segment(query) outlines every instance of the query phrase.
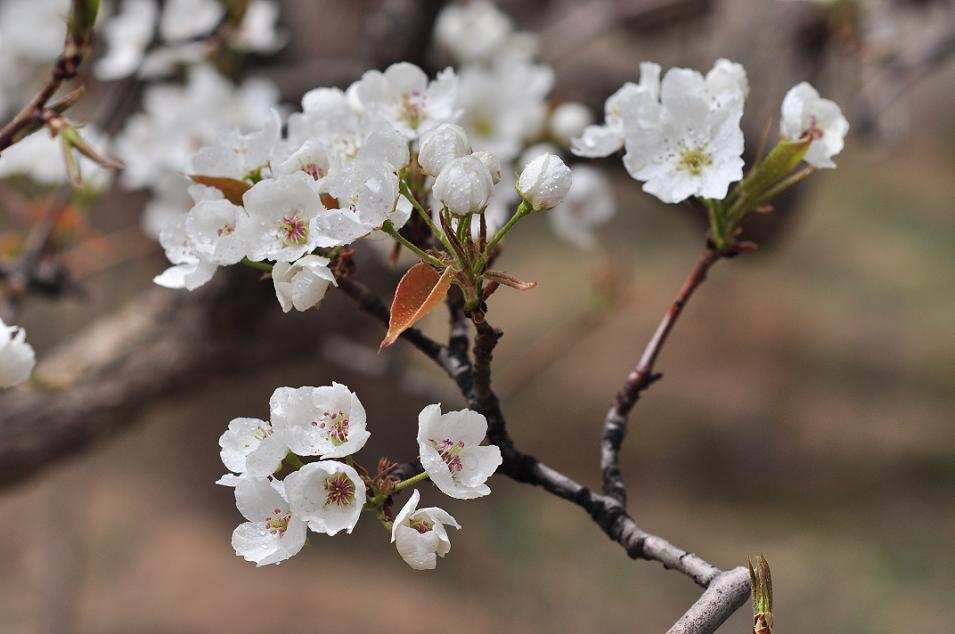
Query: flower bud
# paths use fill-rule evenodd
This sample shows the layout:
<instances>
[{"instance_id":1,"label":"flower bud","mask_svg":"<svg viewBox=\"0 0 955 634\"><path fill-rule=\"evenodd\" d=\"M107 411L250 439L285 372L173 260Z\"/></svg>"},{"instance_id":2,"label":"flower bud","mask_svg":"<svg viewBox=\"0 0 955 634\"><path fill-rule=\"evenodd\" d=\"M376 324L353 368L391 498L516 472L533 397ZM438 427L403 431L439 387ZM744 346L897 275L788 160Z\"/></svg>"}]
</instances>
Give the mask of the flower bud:
<instances>
[{"instance_id":1,"label":"flower bud","mask_svg":"<svg viewBox=\"0 0 955 634\"><path fill-rule=\"evenodd\" d=\"M473 156L479 159L485 166L491 176L493 184L497 185L500 181L502 176L500 162L496 155L483 151L473 152Z\"/></svg>"},{"instance_id":2,"label":"flower bud","mask_svg":"<svg viewBox=\"0 0 955 634\"><path fill-rule=\"evenodd\" d=\"M551 114L548 125L551 136L565 147L569 147L572 139L581 136L585 128L594 122L594 116L590 109L583 104L576 102L565 102L556 107Z\"/></svg>"},{"instance_id":3,"label":"flower bud","mask_svg":"<svg viewBox=\"0 0 955 634\"><path fill-rule=\"evenodd\" d=\"M446 123L425 134L421 139L418 157L419 163L426 174L437 176L448 163L454 159L466 156L471 153L469 142L465 130L458 125Z\"/></svg>"},{"instance_id":4,"label":"flower bud","mask_svg":"<svg viewBox=\"0 0 955 634\"><path fill-rule=\"evenodd\" d=\"M454 214L460 216L479 212L485 208L493 191L494 183L492 177L484 163L477 157L471 155L454 159L446 165L437 178L432 190L435 197Z\"/></svg>"},{"instance_id":5,"label":"flower bud","mask_svg":"<svg viewBox=\"0 0 955 634\"><path fill-rule=\"evenodd\" d=\"M548 153L537 157L526 166L518 179L517 188L522 197L536 211L549 209L561 203L566 196L571 186L572 178L570 170L558 156Z\"/></svg>"}]
</instances>

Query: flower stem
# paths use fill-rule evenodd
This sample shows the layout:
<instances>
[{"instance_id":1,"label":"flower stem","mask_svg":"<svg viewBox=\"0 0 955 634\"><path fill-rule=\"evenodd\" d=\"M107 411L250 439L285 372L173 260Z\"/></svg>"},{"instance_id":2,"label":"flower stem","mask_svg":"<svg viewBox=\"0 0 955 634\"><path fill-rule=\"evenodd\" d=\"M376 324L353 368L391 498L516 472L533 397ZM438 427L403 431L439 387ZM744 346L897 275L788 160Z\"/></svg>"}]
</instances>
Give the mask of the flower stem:
<instances>
[{"instance_id":1,"label":"flower stem","mask_svg":"<svg viewBox=\"0 0 955 634\"><path fill-rule=\"evenodd\" d=\"M382 231L389 235L424 261L442 270L445 266L442 262L433 256L427 253L409 241L397 231L391 221L389 220L382 225Z\"/></svg>"},{"instance_id":2,"label":"flower stem","mask_svg":"<svg viewBox=\"0 0 955 634\"><path fill-rule=\"evenodd\" d=\"M478 263L482 266L492 254L494 249L503 237L522 219L532 211L532 207L523 199L510 219L497 231L488 243L481 258Z\"/></svg>"},{"instance_id":3,"label":"flower stem","mask_svg":"<svg viewBox=\"0 0 955 634\"><path fill-rule=\"evenodd\" d=\"M296 469L300 469L306 465L303 462L297 455L290 451L286 456L283 461L288 465Z\"/></svg>"},{"instance_id":4,"label":"flower stem","mask_svg":"<svg viewBox=\"0 0 955 634\"><path fill-rule=\"evenodd\" d=\"M453 252L451 245L444 234L436 225L428 212L415 197L409 185L403 179L399 183L399 188L400 192L412 205L431 230L434 236L439 239L449 252Z\"/></svg>"},{"instance_id":5,"label":"flower stem","mask_svg":"<svg viewBox=\"0 0 955 634\"><path fill-rule=\"evenodd\" d=\"M266 262L260 262L251 260L245 257L241 261L241 263L251 268L257 269L262 271L271 272L273 268L273 264Z\"/></svg>"},{"instance_id":6,"label":"flower stem","mask_svg":"<svg viewBox=\"0 0 955 634\"><path fill-rule=\"evenodd\" d=\"M393 492L399 492L402 490L429 478L429 472L425 471L421 473L411 477L394 485L392 489Z\"/></svg>"}]
</instances>

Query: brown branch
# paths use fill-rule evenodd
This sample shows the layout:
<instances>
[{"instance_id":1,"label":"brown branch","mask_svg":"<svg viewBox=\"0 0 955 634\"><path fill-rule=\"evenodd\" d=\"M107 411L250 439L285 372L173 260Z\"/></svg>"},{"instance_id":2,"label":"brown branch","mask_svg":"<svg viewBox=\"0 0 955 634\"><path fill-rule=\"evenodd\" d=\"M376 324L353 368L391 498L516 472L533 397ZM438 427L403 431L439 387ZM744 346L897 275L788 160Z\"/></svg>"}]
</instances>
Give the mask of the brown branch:
<instances>
[{"instance_id":1,"label":"brown branch","mask_svg":"<svg viewBox=\"0 0 955 634\"><path fill-rule=\"evenodd\" d=\"M78 19L90 23L89 31L92 32L92 22L96 15L87 16L87 2L83 0L73 0L70 17L70 25L62 53L55 62L48 79L38 92L11 121L0 130L0 152L17 142L21 136L31 128L41 125L48 113L47 104L65 80L74 79L91 44L88 34L78 42L74 24Z\"/></svg>"},{"instance_id":2,"label":"brown branch","mask_svg":"<svg viewBox=\"0 0 955 634\"><path fill-rule=\"evenodd\" d=\"M621 545L631 558L657 561L666 568L680 571L706 590L670 631L674 634L701 634L713 632L746 601L750 592L748 571L741 567L725 572L694 554L679 548L669 542L638 527L621 502L613 497L593 491L516 448L507 430L506 422L498 399L491 386L491 363L494 350L503 333L483 320L474 325L477 332L474 345L473 382L469 385L458 382L470 408L483 414L488 419L488 440L501 449L503 462L498 472L516 481L540 487L552 494L575 504L585 511L611 540ZM467 336L458 330L461 324L452 301L448 303L452 314L452 339ZM382 312L362 294L357 296L345 290L366 311L370 306L374 314ZM437 356L428 356L437 363L450 373Z\"/></svg>"},{"instance_id":3,"label":"brown branch","mask_svg":"<svg viewBox=\"0 0 955 634\"><path fill-rule=\"evenodd\" d=\"M642 393L663 375L654 372L655 363L673 327L696 288L703 282L710 267L723 256L717 251L707 248L694 266L645 349L637 365L628 375L605 418L601 442L601 464L603 492L626 506L626 491L619 465L619 452L627 430L628 416Z\"/></svg>"}]
</instances>

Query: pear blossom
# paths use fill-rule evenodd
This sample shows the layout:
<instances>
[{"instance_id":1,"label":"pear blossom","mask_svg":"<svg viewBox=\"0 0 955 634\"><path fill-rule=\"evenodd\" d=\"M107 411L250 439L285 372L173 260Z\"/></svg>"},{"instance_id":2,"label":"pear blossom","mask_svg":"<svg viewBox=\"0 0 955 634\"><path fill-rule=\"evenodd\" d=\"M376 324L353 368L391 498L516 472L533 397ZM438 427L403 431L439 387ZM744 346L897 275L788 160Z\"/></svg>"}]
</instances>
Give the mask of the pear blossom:
<instances>
[{"instance_id":1,"label":"pear blossom","mask_svg":"<svg viewBox=\"0 0 955 634\"><path fill-rule=\"evenodd\" d=\"M246 134L235 128L218 135L212 143L200 149L192 159L192 172L208 176L218 176L242 179L259 170L267 164L281 133L281 119L278 112L273 109L262 128Z\"/></svg>"},{"instance_id":2,"label":"pear blossom","mask_svg":"<svg viewBox=\"0 0 955 634\"><path fill-rule=\"evenodd\" d=\"M220 456L225 467L234 473L255 477L270 476L281 467L282 462L289 450L282 437L268 421L252 418L236 418L229 422L228 428L219 439Z\"/></svg>"},{"instance_id":3,"label":"pear blossom","mask_svg":"<svg viewBox=\"0 0 955 634\"><path fill-rule=\"evenodd\" d=\"M844 146L844 139L849 129L849 124L836 103L830 100L821 98L817 90L807 82L801 82L789 90L784 98L782 105L781 135L792 140L809 138L813 139L803 160L818 168L836 168L831 158L840 153Z\"/></svg>"},{"instance_id":4,"label":"pear blossom","mask_svg":"<svg viewBox=\"0 0 955 634\"><path fill-rule=\"evenodd\" d=\"M316 137L310 137L296 149L286 156L276 157L277 161L272 164L273 175L290 174L300 171L309 175L315 182L315 187L320 193L325 190L324 181L330 170L331 165L330 152L324 143Z\"/></svg>"},{"instance_id":5,"label":"pear blossom","mask_svg":"<svg viewBox=\"0 0 955 634\"><path fill-rule=\"evenodd\" d=\"M395 517L392 526L392 543L395 543L399 554L405 562L415 570L435 569L438 556L444 557L450 550L450 543L445 526L452 526L457 529L461 528L455 519L444 510L434 507L416 509L421 497L419 491L415 490L407 502Z\"/></svg>"},{"instance_id":6,"label":"pear blossom","mask_svg":"<svg viewBox=\"0 0 955 634\"><path fill-rule=\"evenodd\" d=\"M604 172L588 165L577 165L571 167L572 185L564 201L555 207L548 215L553 231L562 239L583 250L592 250L597 243L593 230L609 221L616 212L616 204L612 191L611 183Z\"/></svg>"},{"instance_id":7,"label":"pear blossom","mask_svg":"<svg viewBox=\"0 0 955 634\"><path fill-rule=\"evenodd\" d=\"M309 529L315 532L334 535L343 530L350 534L358 522L366 497L366 488L362 479L352 467L341 462L328 460L310 463L285 477L284 483L293 516L300 518L307 523Z\"/></svg>"},{"instance_id":8,"label":"pear blossom","mask_svg":"<svg viewBox=\"0 0 955 634\"><path fill-rule=\"evenodd\" d=\"M446 123L422 135L419 144L418 161L424 173L434 176L438 175L451 160L472 154L466 131L456 124Z\"/></svg>"},{"instance_id":9,"label":"pear blossom","mask_svg":"<svg viewBox=\"0 0 955 634\"><path fill-rule=\"evenodd\" d=\"M165 0L159 26L161 37L167 41L174 42L206 35L212 31L224 16L225 8L222 3L217 0Z\"/></svg>"},{"instance_id":10,"label":"pear blossom","mask_svg":"<svg viewBox=\"0 0 955 634\"><path fill-rule=\"evenodd\" d=\"M235 480L235 496L237 508L248 521L237 527L232 535L232 545L237 555L259 566L279 563L297 554L306 543L306 524L299 513L291 509L281 482L271 481L267 478L245 477Z\"/></svg>"},{"instance_id":11,"label":"pear blossom","mask_svg":"<svg viewBox=\"0 0 955 634\"><path fill-rule=\"evenodd\" d=\"M740 64L721 57L715 63L713 67L707 74L705 78L706 90L714 101L719 102L723 99L740 96L745 100L749 93L749 87L748 78L744 67Z\"/></svg>"},{"instance_id":12,"label":"pear blossom","mask_svg":"<svg viewBox=\"0 0 955 634\"><path fill-rule=\"evenodd\" d=\"M479 0L462 4L449 4L441 12L436 20L434 35L436 41L450 52L461 62L476 62L488 60L500 52L514 32L513 21L493 3L486 0Z\"/></svg>"},{"instance_id":13,"label":"pear blossom","mask_svg":"<svg viewBox=\"0 0 955 634\"><path fill-rule=\"evenodd\" d=\"M518 179L517 188L523 199L529 203L534 210L543 210L552 208L563 201L571 187L572 179L572 174L570 170L558 156L546 153L532 160L524 169Z\"/></svg>"},{"instance_id":14,"label":"pear blossom","mask_svg":"<svg viewBox=\"0 0 955 634\"><path fill-rule=\"evenodd\" d=\"M248 258L258 261L265 259L292 262L318 246L321 239L317 222L318 214L326 210L319 196L310 185L311 180L306 174L297 173L259 181L243 195L243 204L250 217L244 237L249 243Z\"/></svg>"},{"instance_id":15,"label":"pear blossom","mask_svg":"<svg viewBox=\"0 0 955 634\"><path fill-rule=\"evenodd\" d=\"M605 103L605 122L601 125L590 125L585 127L580 137L573 139L571 143L572 152L578 156L592 158L608 156L620 150L624 144L624 121L636 118L642 109L657 101L660 91L660 66L654 63L644 62L640 64L640 76L639 83L628 82L608 98Z\"/></svg>"},{"instance_id":16,"label":"pear blossom","mask_svg":"<svg viewBox=\"0 0 955 634\"><path fill-rule=\"evenodd\" d=\"M281 386L274 391L270 400L271 421L274 427L281 432L290 449L298 455L318 456L324 459L345 457L358 451L363 447L370 435L366 428L366 413L358 397L344 385L334 382L331 386L290 388Z\"/></svg>"},{"instance_id":17,"label":"pear blossom","mask_svg":"<svg viewBox=\"0 0 955 634\"><path fill-rule=\"evenodd\" d=\"M520 152L525 142L543 133L547 118L547 96L554 84L554 72L552 68L522 59L499 59L490 68L470 66L461 69L458 103L462 113L460 123L467 131L474 150L491 152L506 162L514 160Z\"/></svg>"},{"instance_id":18,"label":"pear blossom","mask_svg":"<svg viewBox=\"0 0 955 634\"><path fill-rule=\"evenodd\" d=\"M260 78L246 80L242 85L236 86L210 66L200 65L190 68L185 85L162 83L147 86L143 96L143 111L131 116L114 141L113 152L125 165L121 180L125 188L158 187L168 173L187 173L195 150L213 143L220 132L234 127L246 134L262 127L271 116L271 110L278 102L278 90L271 82Z\"/></svg>"},{"instance_id":19,"label":"pear blossom","mask_svg":"<svg viewBox=\"0 0 955 634\"><path fill-rule=\"evenodd\" d=\"M102 28L107 47L107 53L95 64L94 71L97 78L106 81L127 77L136 71L142 63L145 52L153 37L158 16L158 6L155 0L127 0L122 5L121 11L109 17Z\"/></svg>"},{"instance_id":20,"label":"pear blossom","mask_svg":"<svg viewBox=\"0 0 955 634\"><path fill-rule=\"evenodd\" d=\"M408 139L412 140L443 123L452 121L457 117L456 105L458 80L453 70L449 68L439 72L435 80L429 82L427 75L418 67L405 61L390 65L384 72L374 70L366 72L351 91L359 105L366 112L387 122Z\"/></svg>"},{"instance_id":21,"label":"pear blossom","mask_svg":"<svg viewBox=\"0 0 955 634\"><path fill-rule=\"evenodd\" d=\"M230 45L237 50L247 52L270 53L275 51L285 45L288 36L277 28L277 21L280 8L276 2L269 0L252 0L247 7L241 23L236 34L230 41Z\"/></svg>"},{"instance_id":22,"label":"pear blossom","mask_svg":"<svg viewBox=\"0 0 955 634\"><path fill-rule=\"evenodd\" d=\"M26 331L22 327L14 326L7 326L0 318L0 388L7 388L27 380L32 372L35 362L35 354L31 345L26 342Z\"/></svg>"},{"instance_id":23,"label":"pear blossom","mask_svg":"<svg viewBox=\"0 0 955 634\"><path fill-rule=\"evenodd\" d=\"M487 495L491 492L485 482L502 463L501 450L495 445L480 446L487 432L487 422L485 417L479 413L469 410L452 411L442 415L440 404L433 404L424 408L419 415L419 428L417 438L421 463L436 486L448 496L460 499L471 499Z\"/></svg>"},{"instance_id":24,"label":"pear blossom","mask_svg":"<svg viewBox=\"0 0 955 634\"><path fill-rule=\"evenodd\" d=\"M491 176L493 185L496 185L502 180L502 174L501 163L497 156L488 152L482 151L478 151L471 154L476 158L482 162Z\"/></svg>"},{"instance_id":25,"label":"pear blossom","mask_svg":"<svg viewBox=\"0 0 955 634\"><path fill-rule=\"evenodd\" d=\"M574 138L581 136L586 128L594 123L594 117L590 108L579 102L564 102L556 107L552 112L548 121L548 128L551 136L565 147L569 147Z\"/></svg>"},{"instance_id":26,"label":"pear blossom","mask_svg":"<svg viewBox=\"0 0 955 634\"><path fill-rule=\"evenodd\" d=\"M272 270L272 278L277 298L284 312L289 312L293 307L299 311L305 311L317 305L323 298L329 285L337 285L334 274L328 267L330 259L315 255L307 255L292 263L276 262Z\"/></svg>"},{"instance_id":27,"label":"pear blossom","mask_svg":"<svg viewBox=\"0 0 955 634\"><path fill-rule=\"evenodd\" d=\"M484 162L476 156L471 155L454 159L447 164L436 179L432 189L434 196L453 214L460 216L481 212L487 205L494 188L493 177Z\"/></svg>"},{"instance_id":28,"label":"pear blossom","mask_svg":"<svg viewBox=\"0 0 955 634\"><path fill-rule=\"evenodd\" d=\"M245 237L246 233L243 229L248 217L244 209L224 199L202 200L188 212L185 222L185 230L193 250L198 256L218 265L230 265L241 261L248 249Z\"/></svg>"},{"instance_id":29,"label":"pear blossom","mask_svg":"<svg viewBox=\"0 0 955 634\"><path fill-rule=\"evenodd\" d=\"M706 81L699 72L687 69L674 68L668 71L661 84L660 103L645 103L636 115L625 122L626 150L623 163L632 177L644 182L643 190L668 203L678 203L692 196L721 199L726 196L730 183L741 179L743 174L743 134L740 126L744 95L737 81L735 87L715 95L709 92Z\"/></svg>"},{"instance_id":30,"label":"pear blossom","mask_svg":"<svg viewBox=\"0 0 955 634\"><path fill-rule=\"evenodd\" d=\"M198 255L186 230L186 216L182 215L169 221L161 231L159 237L159 241L165 252L167 259L173 265L152 279L154 283L165 288L193 290L210 281L218 268L217 264Z\"/></svg>"}]
</instances>

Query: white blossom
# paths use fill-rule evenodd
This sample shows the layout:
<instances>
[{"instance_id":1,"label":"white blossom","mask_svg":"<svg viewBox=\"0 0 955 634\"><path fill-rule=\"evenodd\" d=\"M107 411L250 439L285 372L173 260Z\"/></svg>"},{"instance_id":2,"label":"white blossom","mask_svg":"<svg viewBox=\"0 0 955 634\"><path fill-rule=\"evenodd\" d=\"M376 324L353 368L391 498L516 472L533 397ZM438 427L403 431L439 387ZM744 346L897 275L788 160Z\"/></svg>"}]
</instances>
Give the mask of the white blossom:
<instances>
[{"instance_id":1,"label":"white blossom","mask_svg":"<svg viewBox=\"0 0 955 634\"><path fill-rule=\"evenodd\" d=\"M344 385L333 382L332 386L291 388L287 387L277 388L269 401L272 425L281 432L290 449L298 455L318 456L324 459L345 457L358 451L363 447L370 435L366 428L366 413L358 397Z\"/></svg>"},{"instance_id":2,"label":"white blossom","mask_svg":"<svg viewBox=\"0 0 955 634\"><path fill-rule=\"evenodd\" d=\"M444 510L434 507L416 509L421 497L416 489L407 502L395 517L392 526L392 543L396 543L396 547L400 556L414 570L426 570L436 568L437 556L444 557L450 550L450 541L445 526L452 526L457 529L461 528L455 519Z\"/></svg>"},{"instance_id":3,"label":"white blossom","mask_svg":"<svg viewBox=\"0 0 955 634\"><path fill-rule=\"evenodd\" d=\"M616 205L610 182L604 172L588 165L578 165L571 166L572 178L572 185L564 201L547 214L554 232L561 238L582 250L592 250L597 243L593 230L609 221L616 212Z\"/></svg>"},{"instance_id":4,"label":"white blossom","mask_svg":"<svg viewBox=\"0 0 955 634\"><path fill-rule=\"evenodd\" d=\"M237 418L230 421L228 428L219 439L220 456L225 467L235 473L255 477L270 476L281 467L282 462L288 452L288 448L280 435L268 421L252 418Z\"/></svg>"},{"instance_id":5,"label":"white blossom","mask_svg":"<svg viewBox=\"0 0 955 634\"><path fill-rule=\"evenodd\" d=\"M262 128L248 133L243 133L235 127L218 135L212 143L200 149L192 158L192 173L208 176L217 176L242 179L258 171L267 164L281 133L281 119L279 114L274 108Z\"/></svg>"},{"instance_id":6,"label":"white blossom","mask_svg":"<svg viewBox=\"0 0 955 634\"><path fill-rule=\"evenodd\" d=\"M350 466L337 461L319 461L308 464L286 477L284 482L292 513L306 522L312 531L333 535L343 530L350 534L358 522L366 497L366 486L356 471Z\"/></svg>"},{"instance_id":7,"label":"white blossom","mask_svg":"<svg viewBox=\"0 0 955 634\"><path fill-rule=\"evenodd\" d=\"M323 298L330 284L337 285L334 274L328 267L330 259L315 255L307 255L292 263L276 262L272 270L272 278L276 296L284 312L290 312L293 307L299 311L305 311L317 305Z\"/></svg>"},{"instance_id":8,"label":"white blossom","mask_svg":"<svg viewBox=\"0 0 955 634\"><path fill-rule=\"evenodd\" d=\"M461 216L482 211L488 203L494 188L493 178L484 162L477 157L471 155L451 160L437 177L432 189L435 198L453 214Z\"/></svg>"},{"instance_id":9,"label":"white blossom","mask_svg":"<svg viewBox=\"0 0 955 634\"><path fill-rule=\"evenodd\" d=\"M186 40L209 34L224 16L225 8L222 3L217 0L165 0L159 26L161 35L164 40L171 42Z\"/></svg>"},{"instance_id":10,"label":"white blossom","mask_svg":"<svg viewBox=\"0 0 955 634\"><path fill-rule=\"evenodd\" d=\"M277 28L279 7L276 2L269 0L252 0L247 7L241 23L235 36L230 39L230 45L237 50L246 52L269 53L273 52L285 45L288 36Z\"/></svg>"},{"instance_id":11,"label":"white blossom","mask_svg":"<svg viewBox=\"0 0 955 634\"><path fill-rule=\"evenodd\" d=\"M490 494L490 488L484 483L502 463L501 450L495 445L481 446L487 431L487 422L484 416L471 410L452 411L442 415L440 404L433 404L424 408L419 415L419 428L417 438L421 463L436 486L448 496L460 499L472 499Z\"/></svg>"},{"instance_id":12,"label":"white blossom","mask_svg":"<svg viewBox=\"0 0 955 634\"><path fill-rule=\"evenodd\" d=\"M248 190L243 197L244 206L249 215L248 228L244 236L249 245L248 257L256 261L266 259L291 262L296 260L319 245L321 238L317 221L318 213L326 211L319 196L310 185L311 180L306 174L297 173L260 181Z\"/></svg>"},{"instance_id":13,"label":"white blossom","mask_svg":"<svg viewBox=\"0 0 955 634\"><path fill-rule=\"evenodd\" d=\"M224 199L199 201L187 214L185 222L185 231L194 252L201 258L218 265L230 265L241 261L248 251L244 226L248 219L244 209Z\"/></svg>"},{"instance_id":14,"label":"white blossom","mask_svg":"<svg viewBox=\"0 0 955 634\"><path fill-rule=\"evenodd\" d=\"M644 61L640 66L640 77L639 84L628 82L607 99L605 103L605 122L601 125L589 125L583 131L580 137L573 139L571 144L572 152L578 156L592 158L608 156L620 150L624 144L624 120L637 118L642 109L657 101L660 91L660 65Z\"/></svg>"},{"instance_id":15,"label":"white blossom","mask_svg":"<svg viewBox=\"0 0 955 634\"><path fill-rule=\"evenodd\" d=\"M141 65L146 49L152 40L158 16L158 6L155 0L126 0L122 5L122 10L108 18L102 28L107 47L107 54L99 59L94 68L94 73L98 79L108 81L126 77L135 72Z\"/></svg>"},{"instance_id":16,"label":"white blossom","mask_svg":"<svg viewBox=\"0 0 955 634\"><path fill-rule=\"evenodd\" d=\"M418 161L424 173L434 176L438 175L451 160L471 154L471 148L465 130L456 124L446 123L422 135L419 144Z\"/></svg>"},{"instance_id":17,"label":"white blossom","mask_svg":"<svg viewBox=\"0 0 955 634\"><path fill-rule=\"evenodd\" d=\"M490 152L506 162L514 160L520 152L525 142L538 136L543 132L547 117L547 96L553 86L554 72L550 67L534 64L522 59L500 59L489 68L470 66L461 69L458 104L462 110L461 125L467 130L473 149Z\"/></svg>"},{"instance_id":18,"label":"white blossom","mask_svg":"<svg viewBox=\"0 0 955 634\"><path fill-rule=\"evenodd\" d=\"M483 151L478 151L471 154L476 158L482 162L491 176L493 185L496 185L502 180L502 170L500 161L496 155Z\"/></svg>"},{"instance_id":19,"label":"white blossom","mask_svg":"<svg viewBox=\"0 0 955 634\"><path fill-rule=\"evenodd\" d=\"M480 0L472 2L447 5L440 13L435 23L434 36L437 42L446 49L460 62L475 62L486 61L499 54L514 32L514 26L510 18L492 3L486 0Z\"/></svg>"},{"instance_id":20,"label":"white blossom","mask_svg":"<svg viewBox=\"0 0 955 634\"><path fill-rule=\"evenodd\" d=\"M840 153L844 146L844 139L849 129L849 124L836 103L830 100L821 98L816 89L806 82L801 82L788 91L782 104L781 135L792 140L811 138L812 140L804 159L808 163L818 168L836 168L831 158Z\"/></svg>"},{"instance_id":21,"label":"white blossom","mask_svg":"<svg viewBox=\"0 0 955 634\"><path fill-rule=\"evenodd\" d=\"M153 282L165 288L193 290L205 284L213 277L218 265L207 259L201 258L196 252L189 236L186 231L186 216L184 215L169 221L159 234L159 241L165 252L167 258L172 265L160 274L153 278Z\"/></svg>"},{"instance_id":22,"label":"white blossom","mask_svg":"<svg viewBox=\"0 0 955 634\"><path fill-rule=\"evenodd\" d=\"M644 182L643 190L668 203L678 203L692 196L721 199L726 196L730 183L741 179L743 174L743 135L740 125L743 109L743 95L737 81L735 90L725 90L717 95L710 94L704 78L699 72L675 67L666 73L661 86L660 102L643 103L636 113L625 121L626 150L623 163L632 177Z\"/></svg>"},{"instance_id":23,"label":"white blossom","mask_svg":"<svg viewBox=\"0 0 955 634\"><path fill-rule=\"evenodd\" d=\"M35 365L35 354L31 345L26 342L26 331L22 327L14 326L8 326L0 319L0 388L9 388L28 379Z\"/></svg>"},{"instance_id":24,"label":"white blossom","mask_svg":"<svg viewBox=\"0 0 955 634\"><path fill-rule=\"evenodd\" d=\"M439 72L435 80L429 82L427 75L415 65L405 62L400 62L390 66L383 72L374 70L366 72L359 81L354 84L351 92L363 110L386 121L409 140L417 139L423 133L443 123L453 121L457 115L456 106L458 80L453 70L449 68Z\"/></svg>"},{"instance_id":25,"label":"white blossom","mask_svg":"<svg viewBox=\"0 0 955 634\"><path fill-rule=\"evenodd\" d=\"M232 534L232 545L237 555L259 566L282 562L298 553L306 542L306 524L297 512L290 508L281 482L272 482L267 478L244 477L235 480L235 496L237 508L248 521L238 526Z\"/></svg>"},{"instance_id":26,"label":"white blossom","mask_svg":"<svg viewBox=\"0 0 955 634\"><path fill-rule=\"evenodd\" d=\"M594 117L590 108L579 102L564 102L556 107L550 115L548 126L551 136L565 147L569 147L573 139L582 135L585 129L594 123Z\"/></svg>"},{"instance_id":27,"label":"white blossom","mask_svg":"<svg viewBox=\"0 0 955 634\"><path fill-rule=\"evenodd\" d=\"M544 210L552 208L563 201L571 187L572 175L570 170L559 157L553 154L543 154L532 161L525 167L518 179L517 188L523 198L531 205L534 210Z\"/></svg>"}]
</instances>

